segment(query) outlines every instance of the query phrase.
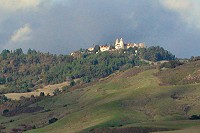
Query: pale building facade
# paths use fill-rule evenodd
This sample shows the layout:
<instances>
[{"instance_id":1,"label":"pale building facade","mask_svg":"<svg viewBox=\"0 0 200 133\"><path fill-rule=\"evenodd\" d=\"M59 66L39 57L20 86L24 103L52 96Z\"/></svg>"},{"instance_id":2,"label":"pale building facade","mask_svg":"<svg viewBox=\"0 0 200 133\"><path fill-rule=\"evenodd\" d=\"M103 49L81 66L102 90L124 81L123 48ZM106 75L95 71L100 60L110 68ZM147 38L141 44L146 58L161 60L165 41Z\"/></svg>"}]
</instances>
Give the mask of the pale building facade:
<instances>
[{"instance_id":1,"label":"pale building facade","mask_svg":"<svg viewBox=\"0 0 200 133\"><path fill-rule=\"evenodd\" d=\"M119 41L118 37L115 42L115 43L114 47L116 48L111 50L111 46L98 46L100 47L100 51L102 52L106 51L110 51L122 49L127 49L136 47L139 48L145 48L145 44L143 43L132 43L124 44L122 37ZM94 48L92 47L87 49L90 51L90 52L94 50Z\"/></svg>"},{"instance_id":2,"label":"pale building facade","mask_svg":"<svg viewBox=\"0 0 200 133\"><path fill-rule=\"evenodd\" d=\"M110 50L110 46L100 46L100 50L101 52L108 51Z\"/></svg>"},{"instance_id":3,"label":"pale building facade","mask_svg":"<svg viewBox=\"0 0 200 133\"><path fill-rule=\"evenodd\" d=\"M137 47L141 48L145 48L145 44L143 43L139 43L139 46Z\"/></svg>"},{"instance_id":4,"label":"pale building facade","mask_svg":"<svg viewBox=\"0 0 200 133\"><path fill-rule=\"evenodd\" d=\"M125 48L124 45L123 39L121 37L120 42L118 38L117 37L115 44L115 49L124 49Z\"/></svg>"},{"instance_id":5,"label":"pale building facade","mask_svg":"<svg viewBox=\"0 0 200 133\"><path fill-rule=\"evenodd\" d=\"M93 51L94 49L94 47L92 47L87 49L90 51Z\"/></svg>"},{"instance_id":6,"label":"pale building facade","mask_svg":"<svg viewBox=\"0 0 200 133\"><path fill-rule=\"evenodd\" d=\"M129 43L126 45L126 49L137 47L138 48L145 48L145 44L143 43L135 44L137 43Z\"/></svg>"}]
</instances>

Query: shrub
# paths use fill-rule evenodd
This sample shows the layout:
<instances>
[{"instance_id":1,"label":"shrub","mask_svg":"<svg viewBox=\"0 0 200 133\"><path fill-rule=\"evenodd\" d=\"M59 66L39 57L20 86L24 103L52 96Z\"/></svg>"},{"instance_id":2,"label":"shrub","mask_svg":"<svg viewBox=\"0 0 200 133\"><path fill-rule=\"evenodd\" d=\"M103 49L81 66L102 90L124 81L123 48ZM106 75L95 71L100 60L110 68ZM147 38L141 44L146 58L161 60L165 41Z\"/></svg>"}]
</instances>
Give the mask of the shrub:
<instances>
[{"instance_id":1,"label":"shrub","mask_svg":"<svg viewBox=\"0 0 200 133\"><path fill-rule=\"evenodd\" d=\"M70 88L67 86L63 86L62 89L62 91L66 91Z\"/></svg>"},{"instance_id":2,"label":"shrub","mask_svg":"<svg viewBox=\"0 0 200 133\"><path fill-rule=\"evenodd\" d=\"M53 93L54 95L55 96L61 93L61 92L58 88L56 89L55 89Z\"/></svg>"},{"instance_id":3,"label":"shrub","mask_svg":"<svg viewBox=\"0 0 200 133\"><path fill-rule=\"evenodd\" d=\"M0 95L0 102L1 104L11 100L11 99L8 98L4 95Z\"/></svg>"},{"instance_id":4,"label":"shrub","mask_svg":"<svg viewBox=\"0 0 200 133\"><path fill-rule=\"evenodd\" d=\"M3 111L3 114L7 114L9 111L10 110L6 109Z\"/></svg>"},{"instance_id":5,"label":"shrub","mask_svg":"<svg viewBox=\"0 0 200 133\"><path fill-rule=\"evenodd\" d=\"M174 68L178 66L183 65L183 63L177 60L171 60L173 61L166 62L160 65L160 69L163 68Z\"/></svg>"},{"instance_id":6,"label":"shrub","mask_svg":"<svg viewBox=\"0 0 200 133\"><path fill-rule=\"evenodd\" d=\"M21 95L20 100L25 100L27 98L23 96L22 97Z\"/></svg>"},{"instance_id":7,"label":"shrub","mask_svg":"<svg viewBox=\"0 0 200 133\"><path fill-rule=\"evenodd\" d=\"M197 115L193 115L188 119L193 120L199 120L200 118L200 114L199 116Z\"/></svg>"},{"instance_id":8,"label":"shrub","mask_svg":"<svg viewBox=\"0 0 200 133\"><path fill-rule=\"evenodd\" d=\"M70 85L71 87L75 85L75 81L73 79L70 83Z\"/></svg>"},{"instance_id":9,"label":"shrub","mask_svg":"<svg viewBox=\"0 0 200 133\"><path fill-rule=\"evenodd\" d=\"M85 76L86 77L82 77L81 79L83 83L89 83L91 81L89 77Z\"/></svg>"},{"instance_id":10,"label":"shrub","mask_svg":"<svg viewBox=\"0 0 200 133\"><path fill-rule=\"evenodd\" d=\"M45 96L44 92L40 92L40 96L43 97Z\"/></svg>"},{"instance_id":11,"label":"shrub","mask_svg":"<svg viewBox=\"0 0 200 133\"><path fill-rule=\"evenodd\" d=\"M53 118L49 120L49 124L51 124L57 121L58 119L54 117L55 118Z\"/></svg>"}]
</instances>

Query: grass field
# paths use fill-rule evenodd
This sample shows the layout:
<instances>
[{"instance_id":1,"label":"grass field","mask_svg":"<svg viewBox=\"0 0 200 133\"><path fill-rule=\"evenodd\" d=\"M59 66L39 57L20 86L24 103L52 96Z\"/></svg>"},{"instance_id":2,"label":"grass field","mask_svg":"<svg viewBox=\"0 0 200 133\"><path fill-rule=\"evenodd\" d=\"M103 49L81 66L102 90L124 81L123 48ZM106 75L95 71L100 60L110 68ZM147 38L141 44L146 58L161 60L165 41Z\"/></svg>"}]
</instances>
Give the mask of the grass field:
<instances>
[{"instance_id":1,"label":"grass field","mask_svg":"<svg viewBox=\"0 0 200 133\"><path fill-rule=\"evenodd\" d=\"M200 131L200 126L194 126L193 127L182 129L180 130L170 131L156 132L159 133L199 133ZM199 123L197 124L199 125Z\"/></svg>"},{"instance_id":2,"label":"grass field","mask_svg":"<svg viewBox=\"0 0 200 133\"><path fill-rule=\"evenodd\" d=\"M62 91L62 87L64 86L68 86L70 84L67 82L63 82L63 83L51 85L44 86L43 88L40 88L32 92L22 93L9 93L5 94L5 96L13 100L20 100L20 98L21 96L26 97L31 97L31 95L38 96L39 96L41 92L44 92L45 96L46 95L48 94L52 96L54 91L54 90L58 89Z\"/></svg>"},{"instance_id":3,"label":"grass field","mask_svg":"<svg viewBox=\"0 0 200 133\"><path fill-rule=\"evenodd\" d=\"M25 123L30 125L34 125L38 128L27 132L34 133L38 133L42 132L55 133L65 132L69 133L94 131L94 129L99 129L100 132L102 128L115 128L115 130L121 129L120 130L132 127L155 128L163 128L171 130L180 130L180 133L190 130L194 132L199 129L200 121L192 121L187 118L194 114L200 114L200 84L175 85L161 86L160 87L161 81L157 76L153 76L159 71L156 69L147 70L137 73L133 73L139 68L134 68L125 72L121 72L117 74L88 87L79 89L56 96L48 98L30 106L40 106L46 109L43 111L31 114L25 114L18 116L8 118L4 117L0 118L0 123L12 120L14 121L6 125L6 129L8 132L12 128ZM54 117L59 119L58 121L52 124L48 125L48 120ZM41 125L47 125L41 129Z\"/></svg>"}]
</instances>

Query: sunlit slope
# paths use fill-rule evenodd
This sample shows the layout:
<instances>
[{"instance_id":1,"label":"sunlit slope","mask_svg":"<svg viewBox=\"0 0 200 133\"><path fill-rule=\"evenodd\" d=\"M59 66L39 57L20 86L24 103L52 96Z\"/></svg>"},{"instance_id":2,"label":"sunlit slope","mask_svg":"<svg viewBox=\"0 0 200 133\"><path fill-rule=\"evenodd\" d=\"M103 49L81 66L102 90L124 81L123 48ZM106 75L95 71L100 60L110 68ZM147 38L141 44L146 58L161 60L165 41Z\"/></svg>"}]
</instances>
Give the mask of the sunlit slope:
<instances>
[{"instance_id":1,"label":"sunlit slope","mask_svg":"<svg viewBox=\"0 0 200 133\"><path fill-rule=\"evenodd\" d=\"M62 87L67 86L70 84L67 82L63 82L63 83L51 85L48 85L38 89L32 92L20 93L9 93L5 94L5 96L13 100L20 100L20 97L31 97L32 95L37 96L39 96L41 92L44 92L45 95L50 95L52 96L54 91L57 89L62 90Z\"/></svg>"},{"instance_id":2,"label":"sunlit slope","mask_svg":"<svg viewBox=\"0 0 200 133\"><path fill-rule=\"evenodd\" d=\"M163 70L156 74L161 80L164 83L162 84L169 85L169 84L172 85L189 84L200 83L200 60L196 61L188 62L184 64L173 69L167 69Z\"/></svg>"},{"instance_id":3,"label":"sunlit slope","mask_svg":"<svg viewBox=\"0 0 200 133\"><path fill-rule=\"evenodd\" d=\"M48 99L37 104L43 106L48 109L49 108L54 108L54 113L63 110L67 115L63 118L56 122L43 128L36 129L29 132L53 132L51 133L60 132L73 132L88 131L92 129L104 127L120 127L122 128L130 125L134 127L141 126L157 127L156 122L165 122L161 127L172 129L179 129L188 127L195 126L197 122L192 122L186 119L193 114L198 114L200 111L200 84L182 85L164 86L160 86L160 80L154 75L159 70L153 69L144 71L137 74L128 74L132 71L135 71L135 68L116 76L110 80L106 80L98 83L92 86L74 91L70 93L64 94L58 97L55 97L50 100ZM174 122L175 121L178 125L180 121L181 122L185 122L186 124L174 127L168 126L171 124L164 124L167 123ZM63 105L67 105L67 107L63 107Z\"/></svg>"}]
</instances>

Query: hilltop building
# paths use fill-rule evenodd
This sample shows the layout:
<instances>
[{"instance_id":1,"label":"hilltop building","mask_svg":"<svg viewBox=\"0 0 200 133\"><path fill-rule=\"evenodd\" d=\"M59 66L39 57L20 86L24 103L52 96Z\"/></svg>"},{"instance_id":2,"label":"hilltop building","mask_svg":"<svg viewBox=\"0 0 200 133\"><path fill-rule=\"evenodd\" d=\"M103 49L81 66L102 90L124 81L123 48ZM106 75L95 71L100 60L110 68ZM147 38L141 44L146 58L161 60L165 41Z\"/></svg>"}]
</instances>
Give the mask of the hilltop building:
<instances>
[{"instance_id":1,"label":"hilltop building","mask_svg":"<svg viewBox=\"0 0 200 133\"><path fill-rule=\"evenodd\" d=\"M100 50L101 52L108 51L110 50L110 46L100 46Z\"/></svg>"},{"instance_id":2,"label":"hilltop building","mask_svg":"<svg viewBox=\"0 0 200 133\"><path fill-rule=\"evenodd\" d=\"M143 43L135 44L137 43L129 43L125 45L126 49L137 47L138 48L145 48L145 44Z\"/></svg>"},{"instance_id":3,"label":"hilltop building","mask_svg":"<svg viewBox=\"0 0 200 133\"><path fill-rule=\"evenodd\" d=\"M93 51L94 49L94 47L92 47L87 49L90 51Z\"/></svg>"},{"instance_id":4,"label":"hilltop building","mask_svg":"<svg viewBox=\"0 0 200 133\"><path fill-rule=\"evenodd\" d=\"M117 37L115 44L115 49L127 49L136 47L139 48L144 48L145 47L144 43L138 43L140 44L132 43L124 44L122 37L119 42L119 40Z\"/></svg>"},{"instance_id":5,"label":"hilltop building","mask_svg":"<svg viewBox=\"0 0 200 133\"><path fill-rule=\"evenodd\" d=\"M136 47L137 48L145 48L145 44L143 43L131 43L125 44L122 38L120 40L117 38L114 45L114 49L112 46L109 46L105 45L99 46L99 51L102 52L107 51L111 51L123 49L127 49ZM94 49L94 47L93 47L86 49L90 52L92 52ZM137 53L137 49L135 52Z\"/></svg>"},{"instance_id":6,"label":"hilltop building","mask_svg":"<svg viewBox=\"0 0 200 133\"><path fill-rule=\"evenodd\" d=\"M125 48L124 45L123 39L121 37L120 42L118 38L117 37L115 44L115 49L124 49Z\"/></svg>"}]
</instances>

